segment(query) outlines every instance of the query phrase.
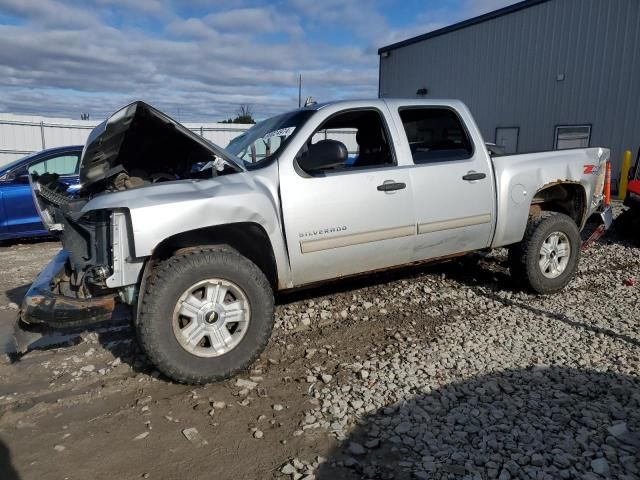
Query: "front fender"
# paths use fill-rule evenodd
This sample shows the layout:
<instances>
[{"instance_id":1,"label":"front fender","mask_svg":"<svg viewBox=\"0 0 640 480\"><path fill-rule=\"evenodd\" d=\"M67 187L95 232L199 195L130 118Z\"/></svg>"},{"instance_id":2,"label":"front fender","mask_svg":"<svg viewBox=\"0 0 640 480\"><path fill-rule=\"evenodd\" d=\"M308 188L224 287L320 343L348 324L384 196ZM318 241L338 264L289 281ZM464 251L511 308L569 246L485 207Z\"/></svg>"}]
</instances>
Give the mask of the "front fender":
<instances>
[{"instance_id":1,"label":"front fender","mask_svg":"<svg viewBox=\"0 0 640 480\"><path fill-rule=\"evenodd\" d=\"M280 284L286 286L292 281L279 214L280 210L277 192L277 165L272 168L266 167L258 171L236 173L208 180L186 180L174 182L166 182L136 189L102 195L91 200L83 209L87 211L99 209L128 209L130 217L134 251L132 255L137 258L152 256L156 248L163 240L184 232L222 225L247 222L260 225L267 234L273 248Z\"/></svg>"}]
</instances>

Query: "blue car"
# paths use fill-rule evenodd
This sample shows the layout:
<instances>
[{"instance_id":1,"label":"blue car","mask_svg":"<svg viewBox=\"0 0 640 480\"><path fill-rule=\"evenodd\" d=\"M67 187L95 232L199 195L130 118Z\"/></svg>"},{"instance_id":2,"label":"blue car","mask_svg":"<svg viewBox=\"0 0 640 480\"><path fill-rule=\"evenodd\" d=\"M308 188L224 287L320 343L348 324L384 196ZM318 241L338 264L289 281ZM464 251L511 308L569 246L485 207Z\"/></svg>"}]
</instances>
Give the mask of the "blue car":
<instances>
[{"instance_id":1,"label":"blue car","mask_svg":"<svg viewBox=\"0 0 640 480\"><path fill-rule=\"evenodd\" d=\"M42 174L46 172L59 174L61 182L69 185L69 191L73 192L79 190L79 178L78 174L79 162L83 146L68 146L44 150L19 159L0 167L0 241L11 239L44 236L48 234L41 222L34 204L29 183L29 175L33 173Z\"/></svg>"}]
</instances>

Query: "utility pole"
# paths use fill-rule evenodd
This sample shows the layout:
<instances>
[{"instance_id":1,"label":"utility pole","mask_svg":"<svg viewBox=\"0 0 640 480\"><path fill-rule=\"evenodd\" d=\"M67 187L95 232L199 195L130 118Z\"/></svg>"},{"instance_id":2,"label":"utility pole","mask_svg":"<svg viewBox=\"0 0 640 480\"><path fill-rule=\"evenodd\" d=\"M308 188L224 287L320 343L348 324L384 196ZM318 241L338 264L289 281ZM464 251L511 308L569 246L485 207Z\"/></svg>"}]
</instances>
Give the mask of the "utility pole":
<instances>
[{"instance_id":1,"label":"utility pole","mask_svg":"<svg viewBox=\"0 0 640 480\"><path fill-rule=\"evenodd\" d=\"M299 77L298 94L298 108L301 108L302 104L301 96L302 86L302 76L300 72Z\"/></svg>"}]
</instances>

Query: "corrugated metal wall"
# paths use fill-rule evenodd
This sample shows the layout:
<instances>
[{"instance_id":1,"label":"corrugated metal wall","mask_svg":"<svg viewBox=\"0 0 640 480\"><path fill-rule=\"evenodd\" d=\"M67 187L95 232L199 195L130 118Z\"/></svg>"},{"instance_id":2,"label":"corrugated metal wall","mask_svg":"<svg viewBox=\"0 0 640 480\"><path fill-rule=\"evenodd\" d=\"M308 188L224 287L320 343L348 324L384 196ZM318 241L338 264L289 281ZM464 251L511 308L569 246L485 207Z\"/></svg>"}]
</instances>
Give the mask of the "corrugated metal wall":
<instances>
[{"instance_id":1,"label":"corrugated metal wall","mask_svg":"<svg viewBox=\"0 0 640 480\"><path fill-rule=\"evenodd\" d=\"M30 153L58 146L84 144L90 132L99 122L95 121L81 121L59 118L53 118L7 114L0 114L0 166ZM239 135L251 126L243 124L197 123L185 123L184 125L213 142L223 147L227 145L229 141Z\"/></svg>"},{"instance_id":2,"label":"corrugated metal wall","mask_svg":"<svg viewBox=\"0 0 640 480\"><path fill-rule=\"evenodd\" d=\"M556 125L592 125L590 146L603 146L611 148L614 162L614 177L618 177L623 151L630 148L635 155L640 145L640 0L554 0L391 51L389 56L380 58L380 97L416 97L417 88L428 88L428 98L459 98L469 106L487 141L495 141L496 127L519 127L518 152L553 149Z\"/></svg>"}]
</instances>

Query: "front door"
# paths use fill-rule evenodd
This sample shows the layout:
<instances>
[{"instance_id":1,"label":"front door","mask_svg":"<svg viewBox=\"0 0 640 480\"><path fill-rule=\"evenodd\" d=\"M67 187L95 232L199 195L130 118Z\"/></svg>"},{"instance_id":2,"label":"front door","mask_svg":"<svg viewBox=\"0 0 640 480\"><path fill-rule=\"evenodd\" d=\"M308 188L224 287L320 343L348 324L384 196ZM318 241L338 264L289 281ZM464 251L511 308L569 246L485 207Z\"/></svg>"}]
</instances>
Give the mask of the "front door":
<instances>
[{"instance_id":1,"label":"front door","mask_svg":"<svg viewBox=\"0 0 640 480\"><path fill-rule=\"evenodd\" d=\"M318 127L307 140L303 149L322 142L340 142L344 147L343 163L332 166L305 170L297 163L281 176L283 217L295 286L411 262L416 230L413 203L411 177L408 168L399 168L384 117L379 110L370 108L336 112L324 120L318 120Z\"/></svg>"},{"instance_id":2,"label":"front door","mask_svg":"<svg viewBox=\"0 0 640 480\"><path fill-rule=\"evenodd\" d=\"M473 142L457 111L444 107L412 107L400 107L395 118L401 123L407 139L406 145L413 160L413 165L410 169L417 229L414 257L416 261L435 258L486 248L490 244L495 214L495 199L493 173L490 167L487 153L481 140Z\"/></svg>"}]
</instances>

